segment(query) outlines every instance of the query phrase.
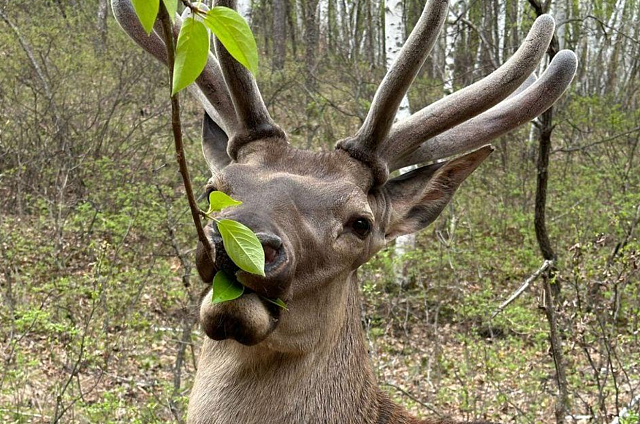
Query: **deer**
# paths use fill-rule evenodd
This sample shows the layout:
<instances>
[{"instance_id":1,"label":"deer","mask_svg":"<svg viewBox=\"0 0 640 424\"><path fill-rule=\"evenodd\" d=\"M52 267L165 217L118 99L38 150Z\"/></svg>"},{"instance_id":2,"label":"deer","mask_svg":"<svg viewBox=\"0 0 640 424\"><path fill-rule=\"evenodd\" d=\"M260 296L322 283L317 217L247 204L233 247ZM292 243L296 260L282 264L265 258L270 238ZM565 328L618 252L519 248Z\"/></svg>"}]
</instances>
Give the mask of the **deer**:
<instances>
[{"instance_id":1,"label":"deer","mask_svg":"<svg viewBox=\"0 0 640 424\"><path fill-rule=\"evenodd\" d=\"M394 402L378 387L361 322L361 292L356 270L399 236L419 231L433 223L462 183L494 150L489 142L534 119L553 105L569 87L577 68L576 54L567 50L559 51L539 79L534 74L556 31L553 17L540 15L516 53L490 75L423 108L405 120L393 123L398 107L436 41L448 13L448 0L428 0L416 25L377 90L365 120L356 134L338 141L334 150L321 152L298 149L290 144L287 134L272 120L252 74L230 56L217 40L203 72L189 90L203 107L202 150L211 174L206 191L221 191L244 203L220 212L220 217L239 221L256 232L265 253L265 277L252 275L238 269L228 257L215 226L206 225L205 231L212 248L207 252L199 242L196 251L196 267L203 282L210 284L218 269L240 276L246 291L239 299L213 305L211 289L205 290L199 309L200 324L205 335L187 411L188 424L452 424L451 419L416 419ZM124 31L147 52L166 65L165 36L159 23L148 37L139 23L129 0L112 0L113 13ZM265 297L285 300L286 310L266 301ZM216 5L235 9L235 0L216 0ZM392 173L411 164L417 168L397 176ZM178 15L174 23L176 35L182 22Z\"/></svg>"}]
</instances>

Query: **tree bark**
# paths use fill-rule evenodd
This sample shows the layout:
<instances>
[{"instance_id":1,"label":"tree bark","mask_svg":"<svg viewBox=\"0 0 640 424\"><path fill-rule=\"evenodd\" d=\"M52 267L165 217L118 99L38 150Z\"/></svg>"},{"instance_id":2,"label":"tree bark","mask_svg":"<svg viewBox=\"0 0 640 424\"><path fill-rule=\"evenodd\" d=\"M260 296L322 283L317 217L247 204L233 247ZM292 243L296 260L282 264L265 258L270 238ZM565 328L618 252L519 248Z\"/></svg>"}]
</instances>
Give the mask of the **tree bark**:
<instances>
[{"instance_id":1,"label":"tree bark","mask_svg":"<svg viewBox=\"0 0 640 424\"><path fill-rule=\"evenodd\" d=\"M97 43L97 47L99 51L104 51L106 48L108 32L108 19L107 21L109 10L109 0L99 0L97 15L97 25L96 25L98 34Z\"/></svg>"},{"instance_id":2,"label":"tree bark","mask_svg":"<svg viewBox=\"0 0 640 424\"><path fill-rule=\"evenodd\" d=\"M404 12L403 2L400 0L390 0L385 3L385 42L386 68L389 69L394 62L400 51L405 40L405 26L403 18ZM397 284L404 285L407 281L407 275L404 257L407 252L415 248L416 237L414 233L397 237L394 252L395 256L394 271ZM409 101L406 95L403 98L395 117L396 121L404 119L411 116ZM413 167L409 167L399 171L402 173L413 169Z\"/></svg>"},{"instance_id":3,"label":"tree bark","mask_svg":"<svg viewBox=\"0 0 640 424\"><path fill-rule=\"evenodd\" d=\"M554 111L553 106L543 114L538 122L539 138L539 144L537 166L537 182L536 186L534 223L536 236L543 259L555 262L556 256L549 237L546 222L546 212L550 154L552 149L552 133L555 127L553 123ZM558 387L558 392L556 397L555 416L557 424L563 424L569 408L568 383L566 377L561 335L558 326L555 304L556 298L560 293L560 286L555 278L556 270L554 265L543 277L544 309L547 320L549 324L551 351L556 371L556 380ZM537 16L547 13L551 5L551 0L546 0L543 4L538 0L528 0ZM547 53L549 63L559 51L559 42L556 34L554 34Z\"/></svg>"},{"instance_id":4,"label":"tree bark","mask_svg":"<svg viewBox=\"0 0 640 424\"><path fill-rule=\"evenodd\" d=\"M287 12L285 0L273 0L273 24L272 31L273 37L273 50L272 65L275 70L282 70L284 66L286 54L286 26Z\"/></svg>"},{"instance_id":5,"label":"tree bark","mask_svg":"<svg viewBox=\"0 0 640 424\"><path fill-rule=\"evenodd\" d=\"M318 40L317 22L316 15L318 0L307 0L305 3L305 43L306 47L305 56L306 82L306 86L311 93L317 89L314 75L316 63Z\"/></svg>"}]
</instances>

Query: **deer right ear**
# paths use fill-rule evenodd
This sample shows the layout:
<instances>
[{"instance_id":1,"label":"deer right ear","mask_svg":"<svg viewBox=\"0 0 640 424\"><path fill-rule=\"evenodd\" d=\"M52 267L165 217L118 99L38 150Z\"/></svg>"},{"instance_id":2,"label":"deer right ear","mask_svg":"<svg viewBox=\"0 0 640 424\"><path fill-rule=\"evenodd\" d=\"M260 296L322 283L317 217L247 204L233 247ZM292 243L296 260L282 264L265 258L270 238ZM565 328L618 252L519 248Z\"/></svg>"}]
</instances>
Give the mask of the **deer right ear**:
<instances>
[{"instance_id":1,"label":"deer right ear","mask_svg":"<svg viewBox=\"0 0 640 424\"><path fill-rule=\"evenodd\" d=\"M422 167L406 173L387 182L383 188L392 207L392 213L385 237L388 242L400 236L417 232L432 223L440 214L449 202L460 185L488 156L494 149L490 146L486 146L480 149L452 160Z\"/></svg>"},{"instance_id":2,"label":"deer right ear","mask_svg":"<svg viewBox=\"0 0 640 424\"><path fill-rule=\"evenodd\" d=\"M204 114L202 130L202 148L205 159L212 173L220 170L227 166L231 161L231 160L227 153L228 136L219 125L214 122L206 112Z\"/></svg>"}]
</instances>

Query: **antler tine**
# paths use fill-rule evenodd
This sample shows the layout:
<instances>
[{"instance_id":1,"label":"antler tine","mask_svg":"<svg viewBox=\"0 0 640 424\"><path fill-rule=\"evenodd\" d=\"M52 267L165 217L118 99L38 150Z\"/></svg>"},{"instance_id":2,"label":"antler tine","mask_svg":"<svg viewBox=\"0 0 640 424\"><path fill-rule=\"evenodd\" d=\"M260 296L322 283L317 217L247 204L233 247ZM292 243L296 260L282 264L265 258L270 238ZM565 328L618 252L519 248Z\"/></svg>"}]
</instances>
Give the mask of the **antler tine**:
<instances>
[{"instance_id":1,"label":"antler tine","mask_svg":"<svg viewBox=\"0 0 640 424\"><path fill-rule=\"evenodd\" d=\"M446 16L448 4L448 0L429 0L426 5L420 18L396 59L384 78L375 95L364 123L358 132L354 136L339 143L337 146L357 156L371 155L388 134L399 106L402 100L434 45Z\"/></svg>"},{"instance_id":2,"label":"antler tine","mask_svg":"<svg viewBox=\"0 0 640 424\"><path fill-rule=\"evenodd\" d=\"M197 86L192 85L188 88L198 99L212 119L228 134L234 134L237 130L237 119L218 61L211 52L206 67L196 82ZM155 31L148 36L140 24L130 0L112 0L112 7L115 18L126 33L139 45L163 64L167 65L167 58L163 32L157 21ZM181 26L181 18L176 16L176 23L173 30L177 36Z\"/></svg>"},{"instance_id":3,"label":"antler tine","mask_svg":"<svg viewBox=\"0 0 640 424\"><path fill-rule=\"evenodd\" d=\"M427 140L487 110L506 98L521 85L534 70L547 49L554 33L555 21L548 15L542 15L534 23L526 39L516 53L503 65L487 77L434 103L394 126L381 147L380 158L385 164L412 150Z\"/></svg>"},{"instance_id":4,"label":"antler tine","mask_svg":"<svg viewBox=\"0 0 640 424\"><path fill-rule=\"evenodd\" d=\"M390 168L396 170L413 164L428 162L458 154L475 149L535 118L552 106L562 95L572 82L577 68L577 57L572 51L564 50L556 55L543 75L530 87L480 115L441 134L422 144L417 150L394 161Z\"/></svg>"},{"instance_id":5,"label":"antler tine","mask_svg":"<svg viewBox=\"0 0 640 424\"><path fill-rule=\"evenodd\" d=\"M537 81L537 77L535 73L535 72L531 74L530 74L524 82L508 97L507 96L507 100L517 96L523 92L527 89Z\"/></svg>"},{"instance_id":6,"label":"antler tine","mask_svg":"<svg viewBox=\"0 0 640 424\"><path fill-rule=\"evenodd\" d=\"M346 150L353 157L367 164L374 170L374 174L385 174L375 179L386 179L388 174L384 165L378 163L376 152L377 148L389 133L399 106L402 100L434 45L446 17L448 6L448 0L428 0L416 25L379 87L375 95L370 109L363 125L355 135L339 142L336 147Z\"/></svg>"},{"instance_id":7,"label":"antler tine","mask_svg":"<svg viewBox=\"0 0 640 424\"><path fill-rule=\"evenodd\" d=\"M221 68L235 108L239 124L241 128L240 132L230 139L228 149L229 156L235 160L240 147L254 140L265 138L275 138L286 142L286 135L273 121L265 105L255 80L249 71L232 57L220 42L216 39L216 49ZM217 0L215 5L236 9L236 0Z\"/></svg>"}]
</instances>

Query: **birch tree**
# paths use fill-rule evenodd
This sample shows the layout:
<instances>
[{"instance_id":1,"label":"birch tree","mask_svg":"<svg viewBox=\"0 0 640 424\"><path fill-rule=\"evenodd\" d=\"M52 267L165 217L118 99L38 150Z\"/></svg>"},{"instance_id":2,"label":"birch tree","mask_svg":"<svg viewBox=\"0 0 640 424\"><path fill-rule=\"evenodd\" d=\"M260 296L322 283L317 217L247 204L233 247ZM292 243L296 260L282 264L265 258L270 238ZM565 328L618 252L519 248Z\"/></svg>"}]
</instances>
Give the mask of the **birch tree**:
<instances>
[{"instance_id":1,"label":"birch tree","mask_svg":"<svg viewBox=\"0 0 640 424\"><path fill-rule=\"evenodd\" d=\"M405 27L403 19L404 9L403 0L387 0L385 12L385 42L386 68L389 69L397 57L405 40ZM395 249L395 255L396 259L395 268L396 279L398 283L404 284L406 276L404 264L404 257L407 252L415 247L415 234L398 237L396 240ZM408 98L405 94L402 100L395 118L396 121L410 117L411 113ZM409 170L412 168L405 168L400 171L401 173Z\"/></svg>"},{"instance_id":2,"label":"birch tree","mask_svg":"<svg viewBox=\"0 0 640 424\"><path fill-rule=\"evenodd\" d=\"M252 0L238 0L237 3L237 9L240 14L245 18L250 25L251 23L251 6Z\"/></svg>"}]
</instances>

